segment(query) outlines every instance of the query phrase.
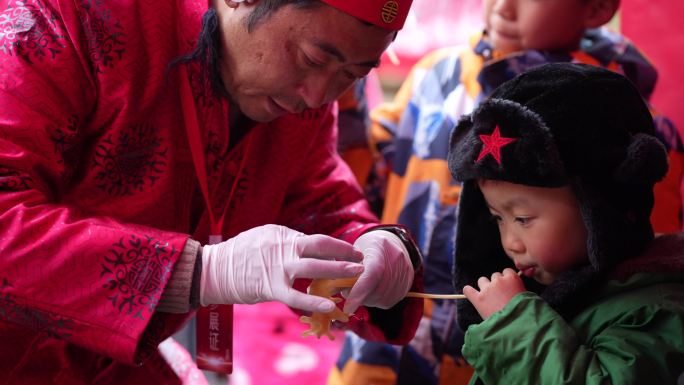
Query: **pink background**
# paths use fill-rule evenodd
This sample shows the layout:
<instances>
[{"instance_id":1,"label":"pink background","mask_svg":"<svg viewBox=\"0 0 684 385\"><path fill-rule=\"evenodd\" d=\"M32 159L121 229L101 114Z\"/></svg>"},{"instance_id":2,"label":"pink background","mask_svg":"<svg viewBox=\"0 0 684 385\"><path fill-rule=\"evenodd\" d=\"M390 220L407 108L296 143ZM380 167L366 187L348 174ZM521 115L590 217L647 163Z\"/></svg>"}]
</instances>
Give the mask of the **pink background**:
<instances>
[{"instance_id":1,"label":"pink background","mask_svg":"<svg viewBox=\"0 0 684 385\"><path fill-rule=\"evenodd\" d=\"M623 0L621 14L621 30L628 37L640 48L655 65L659 72L659 80L652 101L653 105L673 120L680 132L684 134L684 25L684 0L660 0L656 1L642 0Z\"/></svg>"}]
</instances>

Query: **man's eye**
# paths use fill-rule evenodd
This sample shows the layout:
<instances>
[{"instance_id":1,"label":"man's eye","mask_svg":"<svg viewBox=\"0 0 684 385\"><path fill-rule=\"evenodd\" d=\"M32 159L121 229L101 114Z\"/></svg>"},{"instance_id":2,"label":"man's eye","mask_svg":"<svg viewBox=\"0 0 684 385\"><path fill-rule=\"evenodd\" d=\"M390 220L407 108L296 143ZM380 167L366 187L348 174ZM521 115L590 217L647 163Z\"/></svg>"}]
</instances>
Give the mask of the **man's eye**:
<instances>
[{"instance_id":1,"label":"man's eye","mask_svg":"<svg viewBox=\"0 0 684 385\"><path fill-rule=\"evenodd\" d=\"M355 74L349 71L346 70L342 72L346 78L353 81L357 80L363 77L364 76L358 76Z\"/></svg>"},{"instance_id":2,"label":"man's eye","mask_svg":"<svg viewBox=\"0 0 684 385\"><path fill-rule=\"evenodd\" d=\"M305 63L309 66L315 68L320 68L325 66L325 63L320 62L312 58L305 54L303 55Z\"/></svg>"},{"instance_id":3,"label":"man's eye","mask_svg":"<svg viewBox=\"0 0 684 385\"><path fill-rule=\"evenodd\" d=\"M531 219L532 218L526 217L517 217L516 216L515 221L523 225L525 225L529 223Z\"/></svg>"}]
</instances>

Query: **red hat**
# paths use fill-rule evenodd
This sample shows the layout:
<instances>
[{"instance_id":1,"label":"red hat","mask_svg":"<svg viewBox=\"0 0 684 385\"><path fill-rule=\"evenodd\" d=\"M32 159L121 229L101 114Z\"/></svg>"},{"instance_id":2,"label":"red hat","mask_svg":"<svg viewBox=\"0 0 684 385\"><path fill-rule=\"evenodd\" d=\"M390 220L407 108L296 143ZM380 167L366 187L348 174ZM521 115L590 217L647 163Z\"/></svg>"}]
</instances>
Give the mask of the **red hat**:
<instances>
[{"instance_id":1,"label":"red hat","mask_svg":"<svg viewBox=\"0 0 684 385\"><path fill-rule=\"evenodd\" d=\"M352 16L380 27L392 30L400 30L403 26L410 8L412 0L320 0L323 2Z\"/></svg>"}]
</instances>

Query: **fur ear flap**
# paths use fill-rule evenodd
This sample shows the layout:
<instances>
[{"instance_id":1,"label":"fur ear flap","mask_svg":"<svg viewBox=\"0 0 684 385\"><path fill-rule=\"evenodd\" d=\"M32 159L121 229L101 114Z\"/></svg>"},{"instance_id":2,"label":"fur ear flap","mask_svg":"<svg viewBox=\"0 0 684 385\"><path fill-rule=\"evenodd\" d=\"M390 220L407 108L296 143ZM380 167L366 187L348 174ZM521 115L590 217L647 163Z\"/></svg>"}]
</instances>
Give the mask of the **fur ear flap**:
<instances>
[{"instance_id":1,"label":"fur ear flap","mask_svg":"<svg viewBox=\"0 0 684 385\"><path fill-rule=\"evenodd\" d=\"M625 159L617 168L614 174L614 178L617 182L626 184L639 183L655 183L664 177L668 169L668 162L666 149L662 143L655 137L641 133L637 133L632 135Z\"/></svg>"},{"instance_id":2,"label":"fur ear flap","mask_svg":"<svg viewBox=\"0 0 684 385\"><path fill-rule=\"evenodd\" d=\"M477 288L477 280L484 275L488 277L495 272L502 272L506 267L515 268L512 260L507 257L501 245L497 222L493 220L476 180L468 180L463 182L458 209L453 272L454 284L457 293L462 293L463 286L468 285ZM482 319L472 304L465 299L457 304L457 320L461 329L465 331L469 325L482 322Z\"/></svg>"}]
</instances>

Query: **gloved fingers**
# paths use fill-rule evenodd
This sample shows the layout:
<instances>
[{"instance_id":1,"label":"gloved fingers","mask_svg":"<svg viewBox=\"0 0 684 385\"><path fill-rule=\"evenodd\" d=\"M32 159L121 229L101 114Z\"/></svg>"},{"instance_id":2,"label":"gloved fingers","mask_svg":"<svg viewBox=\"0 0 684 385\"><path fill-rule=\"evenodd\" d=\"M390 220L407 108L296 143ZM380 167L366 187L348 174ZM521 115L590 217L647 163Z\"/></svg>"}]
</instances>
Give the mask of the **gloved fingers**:
<instances>
[{"instance_id":1,"label":"gloved fingers","mask_svg":"<svg viewBox=\"0 0 684 385\"><path fill-rule=\"evenodd\" d=\"M356 249L350 244L344 241L320 234L303 236L296 239L296 250L301 258L310 258L336 260L342 260L354 262L359 262L363 260L363 255L360 251Z\"/></svg>"},{"instance_id":2,"label":"gloved fingers","mask_svg":"<svg viewBox=\"0 0 684 385\"><path fill-rule=\"evenodd\" d=\"M366 299L377 287L379 283L377 279L381 275L373 274L372 268L366 267L366 271L361 275L354 286L350 290L343 309L344 313L349 314L354 313L361 304L363 304Z\"/></svg>"},{"instance_id":3,"label":"gloved fingers","mask_svg":"<svg viewBox=\"0 0 684 385\"><path fill-rule=\"evenodd\" d=\"M360 275L364 270L364 266L361 264L350 262L321 260L317 259L305 258L292 263L288 263L285 267L286 274L292 279L297 278L311 278L315 279L326 278L351 278Z\"/></svg>"},{"instance_id":4,"label":"gloved fingers","mask_svg":"<svg viewBox=\"0 0 684 385\"><path fill-rule=\"evenodd\" d=\"M311 312L329 313L329 312L333 311L336 305L333 301L318 296L306 294L298 291L294 289L290 289L284 294L282 299L276 298L279 301L293 308Z\"/></svg>"}]
</instances>

